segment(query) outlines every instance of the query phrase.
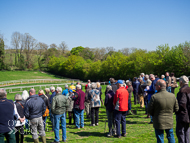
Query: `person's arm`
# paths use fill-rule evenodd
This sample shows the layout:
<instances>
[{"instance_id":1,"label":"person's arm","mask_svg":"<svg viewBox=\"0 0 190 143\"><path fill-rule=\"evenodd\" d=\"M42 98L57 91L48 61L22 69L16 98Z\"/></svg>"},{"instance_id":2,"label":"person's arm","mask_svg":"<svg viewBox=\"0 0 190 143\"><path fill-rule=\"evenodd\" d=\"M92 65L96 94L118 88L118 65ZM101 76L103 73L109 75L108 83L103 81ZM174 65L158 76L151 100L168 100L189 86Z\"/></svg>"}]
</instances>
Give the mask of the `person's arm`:
<instances>
[{"instance_id":1,"label":"person's arm","mask_svg":"<svg viewBox=\"0 0 190 143\"><path fill-rule=\"evenodd\" d=\"M26 101L24 108L24 116L27 118L25 119L29 119L29 110L28 103Z\"/></svg>"},{"instance_id":2,"label":"person's arm","mask_svg":"<svg viewBox=\"0 0 190 143\"><path fill-rule=\"evenodd\" d=\"M152 96L148 105L148 112L152 117L154 113L153 114L154 110L154 96Z\"/></svg>"},{"instance_id":3,"label":"person's arm","mask_svg":"<svg viewBox=\"0 0 190 143\"><path fill-rule=\"evenodd\" d=\"M177 101L178 107L179 112L180 111L184 111L187 110L187 97L185 93L182 93L181 96L177 96L178 101L177 99L178 103ZM175 111L176 110L178 109L175 109L177 105L176 106L175 104L174 109L175 113L176 112L178 111Z\"/></svg>"},{"instance_id":4,"label":"person's arm","mask_svg":"<svg viewBox=\"0 0 190 143\"><path fill-rule=\"evenodd\" d=\"M106 94L105 98L104 105L107 106L108 100L108 95Z\"/></svg>"},{"instance_id":5,"label":"person's arm","mask_svg":"<svg viewBox=\"0 0 190 143\"><path fill-rule=\"evenodd\" d=\"M117 99L118 93L118 92L117 90L114 96L113 103L114 106L116 106Z\"/></svg>"},{"instance_id":6,"label":"person's arm","mask_svg":"<svg viewBox=\"0 0 190 143\"><path fill-rule=\"evenodd\" d=\"M179 107L177 99L176 99L174 107L174 111L176 114L179 109Z\"/></svg>"},{"instance_id":7,"label":"person's arm","mask_svg":"<svg viewBox=\"0 0 190 143\"><path fill-rule=\"evenodd\" d=\"M51 109L51 111L54 115L56 101L54 97L52 100Z\"/></svg>"}]
</instances>

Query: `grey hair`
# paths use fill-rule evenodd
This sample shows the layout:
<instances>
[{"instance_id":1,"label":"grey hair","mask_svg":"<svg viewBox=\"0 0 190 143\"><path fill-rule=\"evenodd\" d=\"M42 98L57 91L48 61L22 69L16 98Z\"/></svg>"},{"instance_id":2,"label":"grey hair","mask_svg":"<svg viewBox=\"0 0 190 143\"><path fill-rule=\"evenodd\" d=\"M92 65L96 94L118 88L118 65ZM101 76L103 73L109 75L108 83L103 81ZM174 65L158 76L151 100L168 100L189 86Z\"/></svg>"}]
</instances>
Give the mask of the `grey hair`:
<instances>
[{"instance_id":1,"label":"grey hair","mask_svg":"<svg viewBox=\"0 0 190 143\"><path fill-rule=\"evenodd\" d=\"M126 85L131 86L132 84L132 82L130 81L126 83L128 84Z\"/></svg>"},{"instance_id":2,"label":"grey hair","mask_svg":"<svg viewBox=\"0 0 190 143\"><path fill-rule=\"evenodd\" d=\"M149 79L149 75L145 75L145 78L148 79Z\"/></svg>"},{"instance_id":3,"label":"grey hair","mask_svg":"<svg viewBox=\"0 0 190 143\"><path fill-rule=\"evenodd\" d=\"M81 89L81 85L76 85L77 90L78 89Z\"/></svg>"},{"instance_id":4,"label":"grey hair","mask_svg":"<svg viewBox=\"0 0 190 143\"><path fill-rule=\"evenodd\" d=\"M59 94L60 93L62 92L62 88L61 87L57 87L56 90Z\"/></svg>"},{"instance_id":5,"label":"grey hair","mask_svg":"<svg viewBox=\"0 0 190 143\"><path fill-rule=\"evenodd\" d=\"M166 82L163 80L161 79L156 82L157 86L160 86L161 89L166 89Z\"/></svg>"},{"instance_id":6,"label":"grey hair","mask_svg":"<svg viewBox=\"0 0 190 143\"><path fill-rule=\"evenodd\" d=\"M106 91L107 89L107 93L108 91L112 90L112 86L108 85L107 84Z\"/></svg>"},{"instance_id":7,"label":"grey hair","mask_svg":"<svg viewBox=\"0 0 190 143\"><path fill-rule=\"evenodd\" d=\"M140 74L144 76L144 73L142 73Z\"/></svg>"},{"instance_id":8,"label":"grey hair","mask_svg":"<svg viewBox=\"0 0 190 143\"><path fill-rule=\"evenodd\" d=\"M150 79L151 77L154 78L156 77L152 74L150 74Z\"/></svg>"},{"instance_id":9,"label":"grey hair","mask_svg":"<svg viewBox=\"0 0 190 143\"><path fill-rule=\"evenodd\" d=\"M165 75L161 75L161 77L165 78Z\"/></svg>"},{"instance_id":10,"label":"grey hair","mask_svg":"<svg viewBox=\"0 0 190 143\"><path fill-rule=\"evenodd\" d=\"M16 94L15 97L15 101L20 100L22 100L22 98L20 94Z\"/></svg>"},{"instance_id":11,"label":"grey hair","mask_svg":"<svg viewBox=\"0 0 190 143\"><path fill-rule=\"evenodd\" d=\"M97 84L93 82L91 84L91 88L94 89L97 87Z\"/></svg>"},{"instance_id":12,"label":"grey hair","mask_svg":"<svg viewBox=\"0 0 190 143\"><path fill-rule=\"evenodd\" d=\"M188 84L189 82L189 80L187 76L184 75L180 77L179 81L183 83L184 84Z\"/></svg>"},{"instance_id":13,"label":"grey hair","mask_svg":"<svg viewBox=\"0 0 190 143\"><path fill-rule=\"evenodd\" d=\"M29 97L29 95L27 91L25 89L22 94L22 99L25 100Z\"/></svg>"},{"instance_id":14,"label":"grey hair","mask_svg":"<svg viewBox=\"0 0 190 143\"><path fill-rule=\"evenodd\" d=\"M6 90L4 88L0 88L0 98L4 98L7 94Z\"/></svg>"},{"instance_id":15,"label":"grey hair","mask_svg":"<svg viewBox=\"0 0 190 143\"><path fill-rule=\"evenodd\" d=\"M55 90L55 88L56 87L52 86L50 87L50 91Z\"/></svg>"},{"instance_id":16,"label":"grey hair","mask_svg":"<svg viewBox=\"0 0 190 143\"><path fill-rule=\"evenodd\" d=\"M67 83L65 86L66 90L68 87Z\"/></svg>"}]
</instances>

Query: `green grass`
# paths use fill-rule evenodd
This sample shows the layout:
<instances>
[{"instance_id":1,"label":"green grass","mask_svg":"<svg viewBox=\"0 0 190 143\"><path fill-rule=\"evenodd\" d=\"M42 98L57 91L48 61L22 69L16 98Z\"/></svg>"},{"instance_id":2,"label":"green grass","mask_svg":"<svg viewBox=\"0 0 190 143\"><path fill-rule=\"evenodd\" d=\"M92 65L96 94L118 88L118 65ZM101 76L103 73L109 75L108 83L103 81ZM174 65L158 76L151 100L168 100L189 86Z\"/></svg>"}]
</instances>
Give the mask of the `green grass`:
<instances>
[{"instance_id":1,"label":"green grass","mask_svg":"<svg viewBox=\"0 0 190 143\"><path fill-rule=\"evenodd\" d=\"M38 71L0 71L0 82L5 81L15 80L30 79L60 79L54 75L43 73L42 73Z\"/></svg>"},{"instance_id":2,"label":"green grass","mask_svg":"<svg viewBox=\"0 0 190 143\"><path fill-rule=\"evenodd\" d=\"M84 129L74 129L75 125L67 125L67 141L71 143L82 143L86 142L91 143L104 143L111 142L116 143L120 142L133 143L155 143L156 139L154 129L152 124L148 124L151 120L144 117L146 117L144 109L140 108L140 105L134 105L133 98L132 96L132 110L136 110L138 111L137 115L127 115L126 120L126 127L127 137L123 137L119 139L117 138L112 137L110 138L106 137L106 135L108 131L108 126L106 122L106 132L104 132L105 126L105 120L107 119L106 114L106 110L104 106L103 105L100 109L99 118L99 126L91 127L89 125L91 120L87 119L84 120L85 124L85 125ZM48 116L47 124L48 122L48 131L46 131L47 143L53 142L54 140L54 133L52 132L48 132L52 129L51 127L51 123ZM25 143L32 142L33 142L32 137L30 134L29 135L25 135L24 141ZM176 135L175 131L176 125L176 118L174 114L174 134L176 143L178 141ZM104 101L105 98L105 94L104 96L106 86L104 84L102 87L102 93L103 91L102 97ZM7 98L10 99L14 99L14 96L16 93L12 94L8 94ZM179 92L179 88L180 87L176 88L175 93ZM164 141L167 142L166 133L164 137ZM62 134L60 129L60 140ZM66 121L67 121L68 124L68 118Z\"/></svg>"}]
</instances>

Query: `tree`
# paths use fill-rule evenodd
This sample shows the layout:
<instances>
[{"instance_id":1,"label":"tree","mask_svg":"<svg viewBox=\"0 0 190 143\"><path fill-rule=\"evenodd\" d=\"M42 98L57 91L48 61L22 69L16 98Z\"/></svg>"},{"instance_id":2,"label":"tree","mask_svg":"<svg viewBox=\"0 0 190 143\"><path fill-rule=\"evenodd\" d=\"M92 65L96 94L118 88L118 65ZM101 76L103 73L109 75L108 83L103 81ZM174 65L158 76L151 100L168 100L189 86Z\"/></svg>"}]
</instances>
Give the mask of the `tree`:
<instances>
[{"instance_id":1,"label":"tree","mask_svg":"<svg viewBox=\"0 0 190 143\"><path fill-rule=\"evenodd\" d=\"M94 60L94 54L90 48L87 47L85 48L80 52L79 51L79 55L85 59L85 60L90 59L90 60Z\"/></svg>"},{"instance_id":2,"label":"tree","mask_svg":"<svg viewBox=\"0 0 190 143\"><path fill-rule=\"evenodd\" d=\"M71 54L76 55L78 56L80 52L81 52L85 49L83 48L85 47L80 46L72 48L71 52L70 50Z\"/></svg>"},{"instance_id":3,"label":"tree","mask_svg":"<svg viewBox=\"0 0 190 143\"><path fill-rule=\"evenodd\" d=\"M4 69L4 65L5 67L4 62L4 58L5 58L4 54L4 50L5 44L4 46L4 41L1 37L0 39L0 70Z\"/></svg>"},{"instance_id":4,"label":"tree","mask_svg":"<svg viewBox=\"0 0 190 143\"><path fill-rule=\"evenodd\" d=\"M67 53L66 52L67 49L68 51L68 48L64 41L62 42L61 43L58 48L61 52L63 54Z\"/></svg>"}]
</instances>

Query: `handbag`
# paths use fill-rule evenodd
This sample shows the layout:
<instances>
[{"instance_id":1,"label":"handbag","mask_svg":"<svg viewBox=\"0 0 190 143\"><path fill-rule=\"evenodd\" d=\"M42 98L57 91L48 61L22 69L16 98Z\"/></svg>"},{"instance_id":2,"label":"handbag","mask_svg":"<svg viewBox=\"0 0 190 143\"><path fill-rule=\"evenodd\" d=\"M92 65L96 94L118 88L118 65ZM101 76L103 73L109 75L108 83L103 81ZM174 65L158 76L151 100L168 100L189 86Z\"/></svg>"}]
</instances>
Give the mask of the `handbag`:
<instances>
[{"instance_id":1,"label":"handbag","mask_svg":"<svg viewBox=\"0 0 190 143\"><path fill-rule=\"evenodd\" d=\"M44 114L43 113L43 117L49 116L49 110L46 106L46 110Z\"/></svg>"}]
</instances>

